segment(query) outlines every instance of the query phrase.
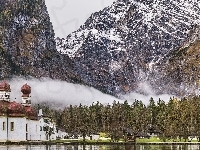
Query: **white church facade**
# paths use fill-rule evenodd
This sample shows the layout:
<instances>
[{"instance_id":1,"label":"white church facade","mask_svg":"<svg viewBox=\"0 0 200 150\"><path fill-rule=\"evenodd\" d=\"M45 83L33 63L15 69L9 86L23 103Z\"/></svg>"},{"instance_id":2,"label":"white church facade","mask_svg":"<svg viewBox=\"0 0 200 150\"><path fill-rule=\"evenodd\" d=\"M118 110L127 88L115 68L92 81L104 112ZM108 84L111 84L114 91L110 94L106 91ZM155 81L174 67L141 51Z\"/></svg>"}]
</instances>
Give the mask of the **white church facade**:
<instances>
[{"instance_id":1,"label":"white church facade","mask_svg":"<svg viewBox=\"0 0 200 150\"><path fill-rule=\"evenodd\" d=\"M55 140L58 135L57 136L56 124L52 122L51 122L50 118L47 122L47 118L44 118L41 109L38 114L37 111L32 107L31 106L31 100L30 98L31 88L30 86L26 84L21 87L22 96L22 100L21 104L10 100L10 91L11 93L10 85L6 82L4 81L0 83L0 136L0 142L12 141L16 142L17 141L38 141L51 140Z\"/></svg>"}]
</instances>

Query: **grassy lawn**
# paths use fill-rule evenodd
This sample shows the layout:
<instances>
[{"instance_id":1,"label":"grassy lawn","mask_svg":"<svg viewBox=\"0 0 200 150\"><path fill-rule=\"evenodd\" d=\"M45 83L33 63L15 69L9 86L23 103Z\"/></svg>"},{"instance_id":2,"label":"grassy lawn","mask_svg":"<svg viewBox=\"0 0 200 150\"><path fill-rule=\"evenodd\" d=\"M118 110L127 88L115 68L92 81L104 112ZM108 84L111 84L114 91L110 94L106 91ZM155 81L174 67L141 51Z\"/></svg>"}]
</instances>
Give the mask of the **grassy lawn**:
<instances>
[{"instance_id":1,"label":"grassy lawn","mask_svg":"<svg viewBox=\"0 0 200 150\"><path fill-rule=\"evenodd\" d=\"M76 142L83 143L84 141L79 139L66 139L64 140L52 140L51 142L59 143L72 142ZM110 140L108 139L106 140L84 140L86 141L84 142L90 143L103 142L110 142Z\"/></svg>"},{"instance_id":2,"label":"grassy lawn","mask_svg":"<svg viewBox=\"0 0 200 150\"><path fill-rule=\"evenodd\" d=\"M163 140L157 137L151 137L149 138L137 138L136 141L137 143L141 143L156 142L163 142ZM181 141L178 139L166 139L166 142L185 142L184 138L183 140L182 138ZM192 142L199 142L196 140L191 140L193 141L189 141ZM185 141L188 142L188 141L189 140Z\"/></svg>"},{"instance_id":3,"label":"grassy lawn","mask_svg":"<svg viewBox=\"0 0 200 150\"><path fill-rule=\"evenodd\" d=\"M152 137L150 138L137 138L136 141L137 143L141 143L154 142L161 142L163 141L156 137Z\"/></svg>"},{"instance_id":4,"label":"grassy lawn","mask_svg":"<svg viewBox=\"0 0 200 150\"><path fill-rule=\"evenodd\" d=\"M138 138L136 139L136 143L144 143L159 142L163 142L163 140L157 137L151 137L149 138ZM67 139L63 140L52 140L51 142L59 143L61 142L63 143L68 142L72 143L74 142L83 143L84 141L79 139ZM101 143L106 143L106 142L110 143L111 139L109 138L104 138L102 137L98 140L84 140L86 141L84 142L91 143L95 143L99 142L99 143L103 142ZM183 140L182 138L181 141L178 139L166 139L166 142L185 142L184 138ZM123 141L125 140L121 139L117 142L125 142ZM193 141L189 141L192 142L199 142L196 140L191 140ZM186 142L188 142L187 140Z\"/></svg>"}]
</instances>

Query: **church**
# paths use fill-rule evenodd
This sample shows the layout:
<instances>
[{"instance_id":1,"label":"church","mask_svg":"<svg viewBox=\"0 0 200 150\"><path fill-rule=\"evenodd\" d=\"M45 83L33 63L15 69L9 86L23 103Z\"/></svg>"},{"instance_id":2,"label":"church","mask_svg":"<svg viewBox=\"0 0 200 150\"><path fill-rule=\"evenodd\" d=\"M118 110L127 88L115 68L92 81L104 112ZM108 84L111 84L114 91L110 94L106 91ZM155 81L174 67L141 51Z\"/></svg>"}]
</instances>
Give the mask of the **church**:
<instances>
[{"instance_id":1,"label":"church","mask_svg":"<svg viewBox=\"0 0 200 150\"><path fill-rule=\"evenodd\" d=\"M10 100L10 91L11 93L10 85L5 81L4 81L0 83L0 136L0 142L13 141L13 142L20 141L34 141L55 140L58 136L56 128L56 124L46 117L44 117L41 109L38 113L31 105L31 99L30 95L31 91L31 87L27 84L23 85L21 88L22 95L21 100L21 104Z\"/></svg>"}]
</instances>

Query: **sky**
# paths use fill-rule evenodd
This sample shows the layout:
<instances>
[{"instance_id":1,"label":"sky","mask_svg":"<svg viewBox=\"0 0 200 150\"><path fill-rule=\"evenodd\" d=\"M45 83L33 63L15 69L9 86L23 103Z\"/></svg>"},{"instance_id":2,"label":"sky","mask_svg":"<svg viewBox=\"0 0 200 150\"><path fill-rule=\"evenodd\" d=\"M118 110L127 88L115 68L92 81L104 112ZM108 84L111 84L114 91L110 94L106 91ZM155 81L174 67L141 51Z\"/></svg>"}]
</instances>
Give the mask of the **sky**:
<instances>
[{"instance_id":1,"label":"sky","mask_svg":"<svg viewBox=\"0 0 200 150\"><path fill-rule=\"evenodd\" d=\"M108 6L112 5L112 3L116 0L45 0L45 1L49 15L50 15L50 19L53 25L54 30L55 34L55 37L66 38L68 34L72 33L72 32L77 30L80 26L84 24L84 23L89 17L92 13L99 11Z\"/></svg>"}]
</instances>

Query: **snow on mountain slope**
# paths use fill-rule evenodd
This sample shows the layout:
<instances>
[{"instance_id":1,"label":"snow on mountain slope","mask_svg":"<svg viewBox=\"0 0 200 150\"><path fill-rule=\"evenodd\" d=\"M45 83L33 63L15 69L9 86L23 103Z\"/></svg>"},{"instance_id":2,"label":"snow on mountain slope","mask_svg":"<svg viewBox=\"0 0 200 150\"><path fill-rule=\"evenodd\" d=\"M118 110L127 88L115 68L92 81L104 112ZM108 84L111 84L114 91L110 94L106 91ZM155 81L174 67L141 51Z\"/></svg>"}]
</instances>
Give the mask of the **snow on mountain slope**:
<instances>
[{"instance_id":1,"label":"snow on mountain slope","mask_svg":"<svg viewBox=\"0 0 200 150\"><path fill-rule=\"evenodd\" d=\"M143 82L147 82L156 87L157 85L155 93L163 92L162 90L164 85L160 82L160 74L156 69L162 61L166 61L167 55L182 46L183 44L189 36L189 32L193 29L195 25L200 23L200 11L199 2L196 0L118 0L108 7L107 7L101 11L93 14L86 20L85 24L81 26L78 30L67 36L66 39L57 39L57 50L69 56L75 63L74 71L81 76L82 80L88 84L109 93L113 94L134 91L145 92L138 88L139 84Z\"/></svg>"}]
</instances>

